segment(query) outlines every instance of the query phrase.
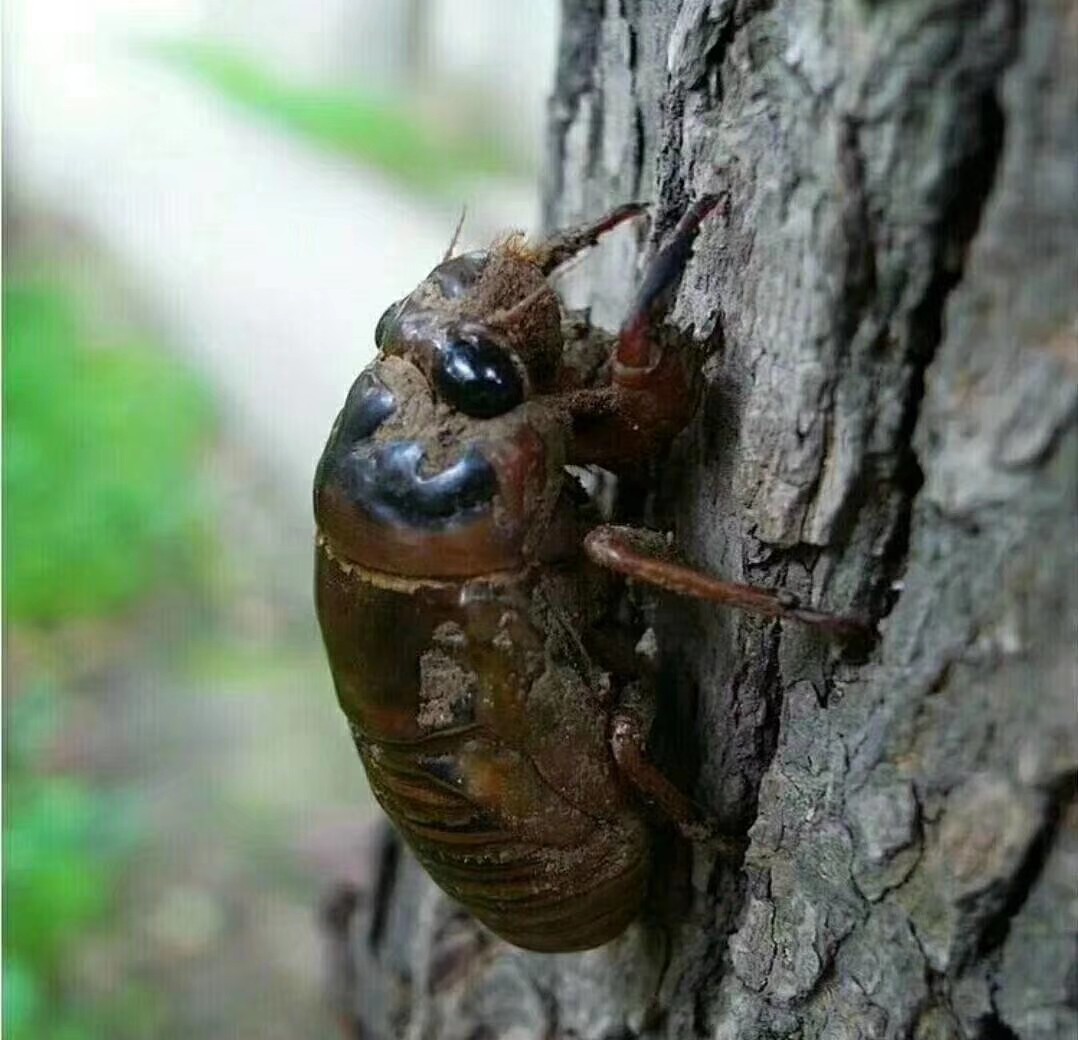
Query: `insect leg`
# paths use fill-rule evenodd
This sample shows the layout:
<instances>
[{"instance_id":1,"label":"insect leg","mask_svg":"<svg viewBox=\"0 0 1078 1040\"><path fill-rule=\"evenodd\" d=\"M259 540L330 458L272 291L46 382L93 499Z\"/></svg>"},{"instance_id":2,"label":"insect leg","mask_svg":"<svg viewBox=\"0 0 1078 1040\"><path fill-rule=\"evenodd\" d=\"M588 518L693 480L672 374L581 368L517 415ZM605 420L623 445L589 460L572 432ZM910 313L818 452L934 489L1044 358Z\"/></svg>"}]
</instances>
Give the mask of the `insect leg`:
<instances>
[{"instance_id":1,"label":"insect leg","mask_svg":"<svg viewBox=\"0 0 1078 1040\"><path fill-rule=\"evenodd\" d=\"M627 203L613 209L592 223L554 232L548 239L537 246L535 250L537 261L544 274L549 274L557 267L585 249L595 245L601 236L624 222L646 212L647 206L639 203Z\"/></svg>"},{"instance_id":2,"label":"insect leg","mask_svg":"<svg viewBox=\"0 0 1078 1040\"><path fill-rule=\"evenodd\" d=\"M872 635L872 627L863 619L835 615L801 606L796 597L780 590L769 590L724 581L675 562L659 535L629 527L603 525L590 532L584 540L585 551L595 563L628 577L679 594L723 604L760 616L790 619L815 627L835 637L850 639L863 639Z\"/></svg>"},{"instance_id":3,"label":"insect leg","mask_svg":"<svg viewBox=\"0 0 1078 1040\"><path fill-rule=\"evenodd\" d=\"M648 723L630 706L619 708L613 715L610 739L612 752L622 776L651 804L660 810L688 840L704 841L714 846L720 854L734 858L740 857L744 853L745 843L743 839L719 834L703 819L693 803L679 788L668 779L649 757L647 746Z\"/></svg>"},{"instance_id":4,"label":"insect leg","mask_svg":"<svg viewBox=\"0 0 1078 1040\"><path fill-rule=\"evenodd\" d=\"M653 335L654 329L669 309L677 286L691 256L693 246L703 220L718 206L721 195L705 195L686 210L673 232L649 264L642 283L619 333L619 342L615 357L616 362L615 381L626 381L630 385L650 372L660 362L661 350Z\"/></svg>"},{"instance_id":5,"label":"insect leg","mask_svg":"<svg viewBox=\"0 0 1078 1040\"><path fill-rule=\"evenodd\" d=\"M612 359L609 385L585 390L569 396L566 404L572 417L573 437L570 461L581 464L595 463L618 471L652 454L686 425L694 407L696 378L693 362L662 328L662 320L670 306L677 286L690 257L701 223L717 206L721 197L712 195L701 198L688 209L669 238L650 262L634 302L621 328Z\"/></svg>"}]
</instances>

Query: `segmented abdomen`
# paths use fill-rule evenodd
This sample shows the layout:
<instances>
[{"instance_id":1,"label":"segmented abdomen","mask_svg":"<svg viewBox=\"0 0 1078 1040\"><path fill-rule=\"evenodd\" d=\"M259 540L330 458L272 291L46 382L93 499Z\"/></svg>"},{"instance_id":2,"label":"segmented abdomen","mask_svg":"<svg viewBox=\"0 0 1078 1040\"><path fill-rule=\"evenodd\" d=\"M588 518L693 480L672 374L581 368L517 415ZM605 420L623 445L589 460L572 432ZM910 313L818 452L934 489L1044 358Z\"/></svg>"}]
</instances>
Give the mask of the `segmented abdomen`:
<instances>
[{"instance_id":1,"label":"segmented abdomen","mask_svg":"<svg viewBox=\"0 0 1078 1040\"><path fill-rule=\"evenodd\" d=\"M462 794L451 779L431 774L428 749L378 745L363 741L358 746L377 799L428 872L441 887L502 938L523 948L544 952L561 952L592 948L618 936L638 912L646 889L649 861L648 831L642 820L629 808L612 818L582 821L583 827L566 828L561 822L553 833L569 831L570 840L552 841L554 834L539 821L506 820ZM453 761L451 751L443 760Z\"/></svg>"}]
</instances>

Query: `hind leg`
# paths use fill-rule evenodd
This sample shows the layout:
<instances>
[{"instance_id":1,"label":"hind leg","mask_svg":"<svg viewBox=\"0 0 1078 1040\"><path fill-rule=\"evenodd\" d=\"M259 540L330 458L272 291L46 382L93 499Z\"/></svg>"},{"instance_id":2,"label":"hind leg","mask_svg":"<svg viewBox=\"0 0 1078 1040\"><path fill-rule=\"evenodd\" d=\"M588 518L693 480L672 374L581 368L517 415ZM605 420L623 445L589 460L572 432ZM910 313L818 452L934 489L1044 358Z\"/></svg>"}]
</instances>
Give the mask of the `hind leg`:
<instances>
[{"instance_id":1,"label":"hind leg","mask_svg":"<svg viewBox=\"0 0 1078 1040\"><path fill-rule=\"evenodd\" d=\"M744 853L745 842L739 838L721 835L701 814L697 807L661 770L651 759L647 747L656 706L654 686L648 673L644 678L629 684L623 689L612 718L609 738L612 752L620 773L647 803L655 808L689 840L706 842L715 846L722 855L737 859ZM651 670L645 666L645 674Z\"/></svg>"}]
</instances>

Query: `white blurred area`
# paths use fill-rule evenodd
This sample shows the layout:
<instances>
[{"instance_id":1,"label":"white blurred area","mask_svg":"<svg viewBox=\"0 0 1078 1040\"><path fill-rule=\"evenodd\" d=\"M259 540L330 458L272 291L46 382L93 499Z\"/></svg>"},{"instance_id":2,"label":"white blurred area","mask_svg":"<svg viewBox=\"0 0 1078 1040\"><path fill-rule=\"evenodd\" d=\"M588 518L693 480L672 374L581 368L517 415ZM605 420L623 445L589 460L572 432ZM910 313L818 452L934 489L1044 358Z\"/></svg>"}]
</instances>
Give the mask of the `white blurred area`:
<instances>
[{"instance_id":1,"label":"white blurred area","mask_svg":"<svg viewBox=\"0 0 1078 1040\"><path fill-rule=\"evenodd\" d=\"M384 307L418 282L443 253L462 203L469 205L464 245L482 242L500 227L535 227L539 205L534 178L479 183L452 206L426 203L389 180L227 105L203 87L139 53L137 42L177 37L219 40L307 83L400 91L416 86L450 104L457 91L480 96L519 152L534 157L541 151L546 97L553 81L558 0L315 0L10 0L4 5L6 182L8 212L45 212L85 229L121 261L174 345L192 356L220 389L226 418L278 470L284 494L305 510L313 465L337 408L355 375L372 353L372 330Z\"/></svg>"}]
</instances>

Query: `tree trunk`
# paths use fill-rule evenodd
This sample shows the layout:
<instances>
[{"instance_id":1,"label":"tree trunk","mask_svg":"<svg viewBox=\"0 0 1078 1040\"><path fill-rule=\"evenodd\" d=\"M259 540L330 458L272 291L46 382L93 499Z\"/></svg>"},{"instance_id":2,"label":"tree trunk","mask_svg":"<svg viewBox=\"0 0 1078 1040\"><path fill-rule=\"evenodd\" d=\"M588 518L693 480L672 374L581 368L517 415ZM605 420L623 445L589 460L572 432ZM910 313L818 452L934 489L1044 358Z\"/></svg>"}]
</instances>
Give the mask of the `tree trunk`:
<instances>
[{"instance_id":1,"label":"tree trunk","mask_svg":"<svg viewBox=\"0 0 1078 1040\"><path fill-rule=\"evenodd\" d=\"M802 629L663 598L656 621L665 668L663 746L693 747L696 800L731 829L749 829L750 851L736 869L697 848L691 865L665 855L657 887L687 894L649 912L618 941L585 955L534 956L492 941L450 904L391 840L350 938L360 1036L429 1038L816 1037L1068 1037L1078 1031L1076 729L1075 685L1078 342L1078 9L1068 0L574 0L566 0L551 131L547 223L564 226L632 198L654 202L653 235L661 235L702 192L727 192L730 209L703 229L671 319L708 348L706 399L664 469L650 519L673 530L688 559L729 578L784 587L831 610L862 610L880 621L880 639L861 657L844 654ZM624 235L590 267L593 312L613 320L636 276L637 242Z\"/></svg>"}]
</instances>

